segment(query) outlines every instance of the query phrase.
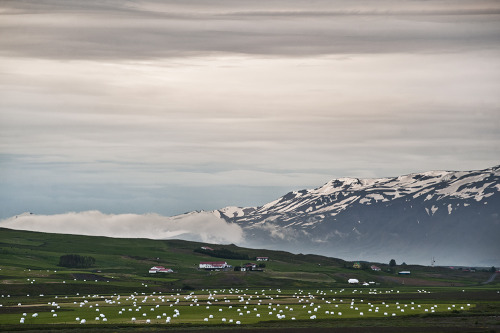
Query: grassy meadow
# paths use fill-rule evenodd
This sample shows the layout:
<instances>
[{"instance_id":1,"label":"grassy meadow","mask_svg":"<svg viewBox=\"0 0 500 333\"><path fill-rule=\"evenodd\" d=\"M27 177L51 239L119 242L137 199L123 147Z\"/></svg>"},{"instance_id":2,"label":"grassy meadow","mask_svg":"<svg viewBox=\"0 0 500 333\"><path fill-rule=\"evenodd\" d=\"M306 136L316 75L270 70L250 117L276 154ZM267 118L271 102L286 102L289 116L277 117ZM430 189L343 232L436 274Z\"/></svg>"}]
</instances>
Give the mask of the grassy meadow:
<instances>
[{"instance_id":1,"label":"grassy meadow","mask_svg":"<svg viewBox=\"0 0 500 333\"><path fill-rule=\"evenodd\" d=\"M497 329L500 325L500 287L499 278L488 284L484 284L493 274L488 271L467 272L443 267L403 266L391 267L378 263L382 270L378 272L368 269L372 263L363 263L361 269L354 269L352 262L315 255L296 255L285 252L239 248L233 245L224 246L175 240L157 241L141 239L120 239L38 233L0 229L0 331L39 329L51 329L72 330L117 328L128 330L138 326L150 330L160 330L166 327L187 330L235 328L280 328L364 326L368 327L425 327L454 327L458 330ZM234 266L240 266L258 256L270 257L262 272L208 271L198 269L199 262L223 260ZM66 254L76 254L95 257L95 266L84 269L58 267L59 257ZM224 248L251 257L248 261L214 258L193 251L205 244L213 248ZM174 269L174 273L147 273L154 264ZM398 270L411 270L411 276L398 276ZM351 285L346 282L351 278L359 279L360 285Z\"/></svg>"}]
</instances>

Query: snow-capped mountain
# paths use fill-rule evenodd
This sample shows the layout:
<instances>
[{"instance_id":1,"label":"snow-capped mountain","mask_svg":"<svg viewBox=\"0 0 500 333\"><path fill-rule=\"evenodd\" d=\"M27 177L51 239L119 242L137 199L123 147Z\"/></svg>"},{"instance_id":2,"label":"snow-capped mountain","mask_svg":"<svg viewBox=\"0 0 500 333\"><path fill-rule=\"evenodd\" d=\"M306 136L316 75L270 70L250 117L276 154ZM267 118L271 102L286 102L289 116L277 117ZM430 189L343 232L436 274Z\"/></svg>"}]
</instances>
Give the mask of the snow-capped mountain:
<instances>
[{"instance_id":1,"label":"snow-capped mountain","mask_svg":"<svg viewBox=\"0 0 500 333\"><path fill-rule=\"evenodd\" d=\"M464 172L446 171L435 171L388 178L372 179L342 178L333 180L318 188L291 192L276 200L260 207L228 207L210 212L197 211L171 217L154 214L106 214L98 211L72 212L54 215L22 214L0 221L0 227L21 230L132 238L170 239L174 238L212 243L234 243L241 246L283 250L298 253L314 253L350 260L361 260L385 262L395 258L398 263L430 264L433 257L438 265L500 266L500 165L486 170Z\"/></svg>"},{"instance_id":2,"label":"snow-capped mountain","mask_svg":"<svg viewBox=\"0 0 500 333\"><path fill-rule=\"evenodd\" d=\"M389 178L372 179L342 178L333 180L318 188L291 192L276 200L260 207L248 208L227 207L213 212L218 216L243 228L247 245L287 250L294 252L312 252L340 258L376 260L387 262L392 258L409 263L428 264L434 256L438 264L475 264L500 262L500 166L478 171L434 171Z\"/></svg>"}]
</instances>

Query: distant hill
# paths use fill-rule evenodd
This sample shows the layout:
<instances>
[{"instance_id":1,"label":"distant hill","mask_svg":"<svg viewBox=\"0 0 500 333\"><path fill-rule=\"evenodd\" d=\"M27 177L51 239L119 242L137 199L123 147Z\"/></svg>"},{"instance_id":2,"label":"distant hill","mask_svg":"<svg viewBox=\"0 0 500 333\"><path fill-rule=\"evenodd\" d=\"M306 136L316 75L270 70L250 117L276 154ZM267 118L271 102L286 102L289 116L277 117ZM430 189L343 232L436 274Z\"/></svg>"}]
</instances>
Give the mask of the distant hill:
<instances>
[{"instance_id":1,"label":"distant hill","mask_svg":"<svg viewBox=\"0 0 500 333\"><path fill-rule=\"evenodd\" d=\"M149 291L168 291L181 289L224 288L228 287L249 288L328 288L349 286L348 279L352 278L379 286L402 285L402 281L397 271L410 270L412 275L404 278L405 285L435 286L464 285L475 285L485 282L491 275L489 268L480 268L474 273L443 267L432 267L403 265L399 262L393 268L387 263L375 263L382 270L372 271L370 262L350 262L326 256L294 254L282 251L244 248L233 245L210 244L177 240L162 240L132 239L56 234L12 230L0 228L0 277L3 293L15 295L37 294L102 293ZM225 261L234 267L250 262L264 265L260 271L206 271L199 268L199 263L208 261ZM59 266L60 256L73 254L95 258L93 265L87 268L68 268ZM249 260L217 258L195 251L206 246L230 256L237 254L247 256ZM175 273L148 273L152 266L161 266L172 269ZM255 257L268 256L269 261L257 262Z\"/></svg>"}]
</instances>

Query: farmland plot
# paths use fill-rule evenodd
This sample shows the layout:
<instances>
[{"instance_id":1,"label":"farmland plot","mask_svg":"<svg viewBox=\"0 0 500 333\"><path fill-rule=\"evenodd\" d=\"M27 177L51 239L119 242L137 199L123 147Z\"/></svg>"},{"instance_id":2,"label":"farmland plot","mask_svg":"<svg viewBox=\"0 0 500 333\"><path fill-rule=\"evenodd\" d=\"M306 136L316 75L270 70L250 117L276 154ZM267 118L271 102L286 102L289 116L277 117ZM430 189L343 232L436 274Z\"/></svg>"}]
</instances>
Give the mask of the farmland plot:
<instances>
[{"instance_id":1,"label":"farmland plot","mask_svg":"<svg viewBox=\"0 0 500 333\"><path fill-rule=\"evenodd\" d=\"M156 293L147 294L138 292L128 295L70 295L23 297L22 302L3 294L0 317L3 324L153 324L201 324L205 325L216 324L230 324L237 325L252 324L264 321L318 320L323 319L340 320L344 318L366 318L389 317L465 311L470 310L475 304L461 302L453 303L430 303L420 300L412 301L412 294L426 291L418 290L401 297L410 301L396 301L370 300L371 295L387 295L400 292L396 290L387 290L367 289L359 291L355 289L319 290L314 291L269 289L227 289L194 291L189 293L172 293L168 294Z\"/></svg>"}]
</instances>

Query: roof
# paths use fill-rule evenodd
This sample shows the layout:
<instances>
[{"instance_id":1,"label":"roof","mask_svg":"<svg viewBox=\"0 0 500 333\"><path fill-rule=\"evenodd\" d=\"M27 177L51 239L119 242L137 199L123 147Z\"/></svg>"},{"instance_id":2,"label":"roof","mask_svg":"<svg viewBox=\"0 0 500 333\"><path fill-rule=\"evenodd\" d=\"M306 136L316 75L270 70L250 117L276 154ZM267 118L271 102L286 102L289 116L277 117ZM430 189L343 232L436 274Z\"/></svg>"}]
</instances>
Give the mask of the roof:
<instances>
[{"instance_id":1,"label":"roof","mask_svg":"<svg viewBox=\"0 0 500 333\"><path fill-rule=\"evenodd\" d=\"M217 262L200 262L200 264L216 265L224 265L228 264L224 261L219 261Z\"/></svg>"}]
</instances>

